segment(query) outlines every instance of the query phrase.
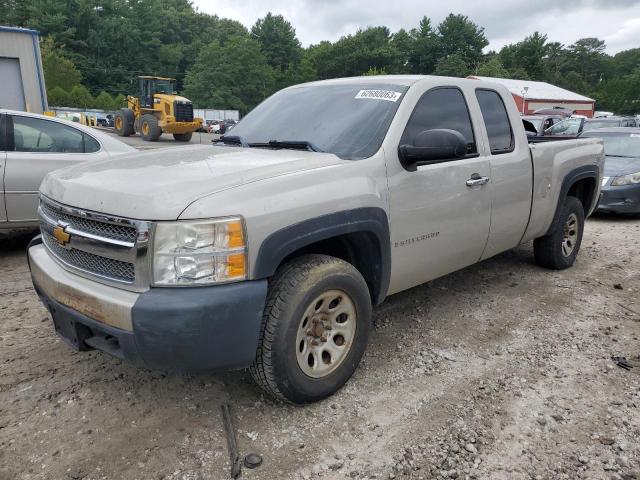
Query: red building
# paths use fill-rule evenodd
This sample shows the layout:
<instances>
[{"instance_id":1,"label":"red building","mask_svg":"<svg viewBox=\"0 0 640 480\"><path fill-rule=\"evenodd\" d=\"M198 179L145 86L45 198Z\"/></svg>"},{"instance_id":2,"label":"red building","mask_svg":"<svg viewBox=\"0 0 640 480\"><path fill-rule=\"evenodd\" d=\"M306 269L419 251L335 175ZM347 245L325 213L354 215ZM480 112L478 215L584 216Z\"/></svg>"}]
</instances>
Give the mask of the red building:
<instances>
[{"instance_id":1,"label":"red building","mask_svg":"<svg viewBox=\"0 0 640 480\"><path fill-rule=\"evenodd\" d=\"M470 78L497 83L506 86L513 96L514 100L519 111L523 114L530 114L537 110L545 108L563 107L574 110L575 114L583 115L591 118L594 112L595 100L568 90L543 82L476 76L468 76Z\"/></svg>"}]
</instances>

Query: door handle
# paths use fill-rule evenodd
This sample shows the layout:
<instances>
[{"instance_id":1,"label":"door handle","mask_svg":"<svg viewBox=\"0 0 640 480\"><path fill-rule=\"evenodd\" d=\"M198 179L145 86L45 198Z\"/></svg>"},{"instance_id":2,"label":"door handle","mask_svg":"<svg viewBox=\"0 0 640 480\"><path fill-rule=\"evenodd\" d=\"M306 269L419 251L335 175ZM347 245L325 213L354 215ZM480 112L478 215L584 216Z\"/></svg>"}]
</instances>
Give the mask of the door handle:
<instances>
[{"instance_id":1,"label":"door handle","mask_svg":"<svg viewBox=\"0 0 640 480\"><path fill-rule=\"evenodd\" d=\"M485 176L480 176L479 174L475 173L471 176L471 178L466 181L466 185L470 187L486 185L489 182L490 178Z\"/></svg>"}]
</instances>

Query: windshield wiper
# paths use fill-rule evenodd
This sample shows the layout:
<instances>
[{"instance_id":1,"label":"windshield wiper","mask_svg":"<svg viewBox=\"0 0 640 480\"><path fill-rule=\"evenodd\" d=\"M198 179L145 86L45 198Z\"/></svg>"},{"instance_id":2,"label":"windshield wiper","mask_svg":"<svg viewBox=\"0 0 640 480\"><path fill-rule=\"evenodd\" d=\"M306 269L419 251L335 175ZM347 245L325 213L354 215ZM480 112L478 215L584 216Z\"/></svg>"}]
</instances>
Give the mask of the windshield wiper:
<instances>
[{"instance_id":1,"label":"windshield wiper","mask_svg":"<svg viewBox=\"0 0 640 480\"><path fill-rule=\"evenodd\" d=\"M640 158L640 157L628 155L620 155L606 154L605 152L605 156L607 157L624 158Z\"/></svg>"},{"instance_id":2,"label":"windshield wiper","mask_svg":"<svg viewBox=\"0 0 640 480\"><path fill-rule=\"evenodd\" d=\"M249 148L250 146L243 137L235 135L230 136L224 135L219 138L218 142L240 145L244 148Z\"/></svg>"},{"instance_id":3,"label":"windshield wiper","mask_svg":"<svg viewBox=\"0 0 640 480\"><path fill-rule=\"evenodd\" d=\"M319 148L311 142L304 140L293 140L289 141L277 140L271 140L264 144L259 144L262 145L269 146L275 148L306 149L310 151L317 152L323 152L323 150Z\"/></svg>"}]
</instances>

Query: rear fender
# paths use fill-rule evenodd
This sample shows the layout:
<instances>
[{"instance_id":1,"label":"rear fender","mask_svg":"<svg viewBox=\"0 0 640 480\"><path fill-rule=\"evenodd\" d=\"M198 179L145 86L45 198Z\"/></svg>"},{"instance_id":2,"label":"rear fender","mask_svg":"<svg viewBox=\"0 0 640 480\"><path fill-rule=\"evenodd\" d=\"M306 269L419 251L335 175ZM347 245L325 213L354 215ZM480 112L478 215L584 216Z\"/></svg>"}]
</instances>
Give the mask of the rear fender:
<instances>
[{"instance_id":1,"label":"rear fender","mask_svg":"<svg viewBox=\"0 0 640 480\"><path fill-rule=\"evenodd\" d=\"M593 178L595 191L592 193L590 205L584 205L585 217L589 215L592 211L597 202L596 194L598 190L598 180L600 177L600 168L596 165L586 165L570 171L564 179L561 189L552 223L551 224L545 235L548 235L555 230L560 220L560 213L565 200L571 188L576 182L589 178Z\"/></svg>"}]
</instances>

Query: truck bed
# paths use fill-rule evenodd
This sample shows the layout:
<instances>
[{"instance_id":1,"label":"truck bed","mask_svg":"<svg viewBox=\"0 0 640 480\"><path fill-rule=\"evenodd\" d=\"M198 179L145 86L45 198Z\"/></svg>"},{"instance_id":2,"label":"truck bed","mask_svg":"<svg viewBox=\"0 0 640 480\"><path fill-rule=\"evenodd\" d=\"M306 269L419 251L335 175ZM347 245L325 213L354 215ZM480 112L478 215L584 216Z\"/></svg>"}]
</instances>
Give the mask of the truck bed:
<instances>
[{"instance_id":1,"label":"truck bed","mask_svg":"<svg viewBox=\"0 0 640 480\"><path fill-rule=\"evenodd\" d=\"M548 137L541 142L529 142L533 172L532 199L531 213L528 227L523 238L523 242L545 235L551 224L562 189L562 182L556 179L566 179L570 172L580 169L590 168L598 171L597 191L591 206L585 206L585 215L590 214L597 202L601 182L603 167L603 144L601 139L593 138L578 139L569 137L562 139L558 137ZM589 162L585 166L585 159Z\"/></svg>"}]
</instances>

